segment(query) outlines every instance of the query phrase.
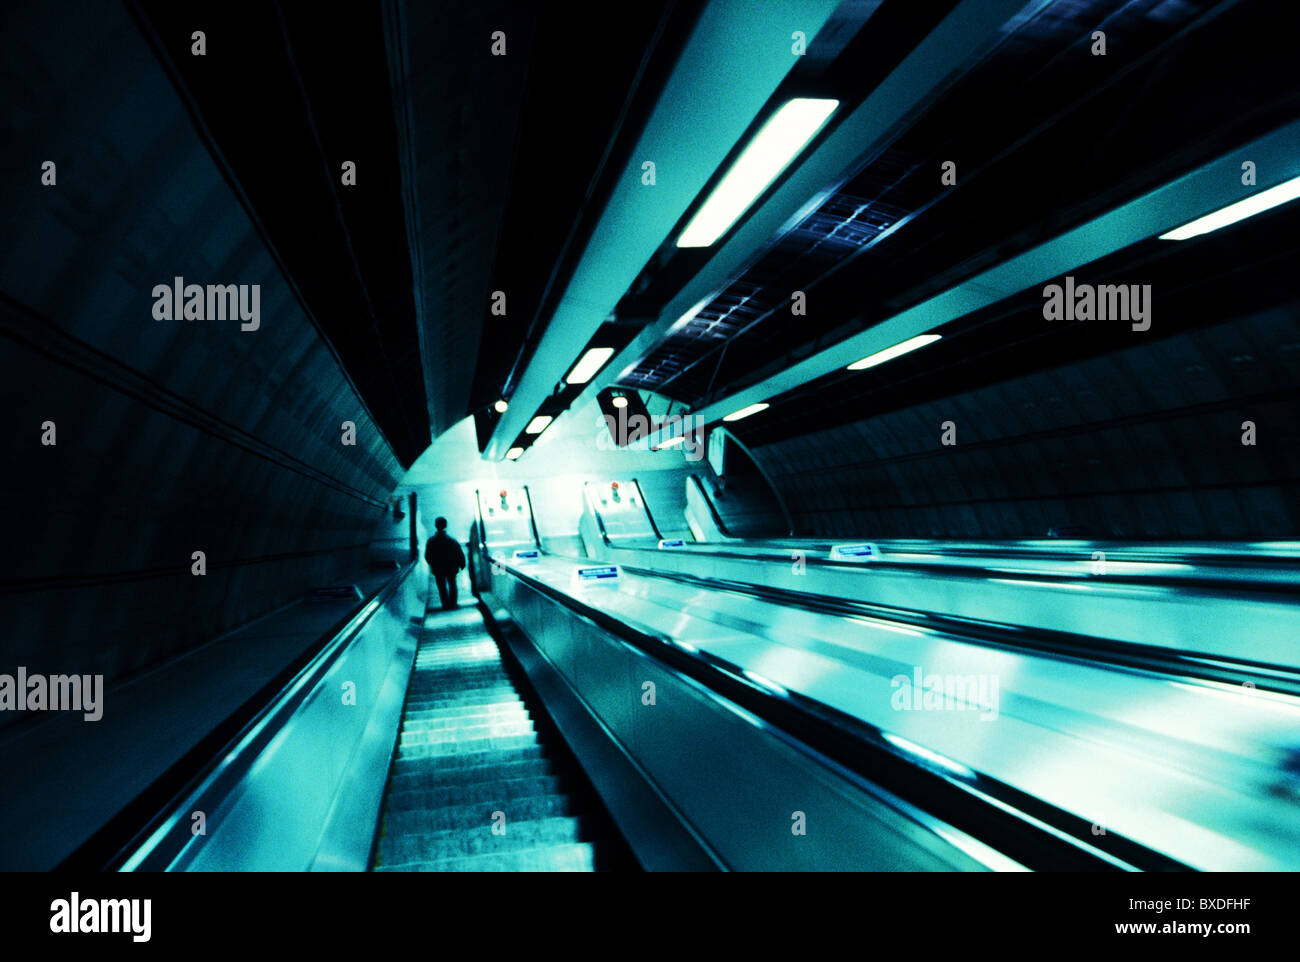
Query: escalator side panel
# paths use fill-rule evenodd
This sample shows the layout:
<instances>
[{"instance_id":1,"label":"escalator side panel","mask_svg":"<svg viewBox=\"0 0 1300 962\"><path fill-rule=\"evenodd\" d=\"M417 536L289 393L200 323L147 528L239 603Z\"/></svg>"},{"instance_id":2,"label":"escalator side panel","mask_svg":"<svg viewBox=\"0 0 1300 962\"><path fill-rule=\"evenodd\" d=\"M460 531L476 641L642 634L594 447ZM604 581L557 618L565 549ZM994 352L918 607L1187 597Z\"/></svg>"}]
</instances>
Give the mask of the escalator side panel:
<instances>
[{"instance_id":1,"label":"escalator side panel","mask_svg":"<svg viewBox=\"0 0 1300 962\"><path fill-rule=\"evenodd\" d=\"M370 619L257 758L256 762L206 815L206 834L190 836L167 869L205 871L364 871L368 864L394 740L398 728L428 586L423 571L416 569ZM169 831L191 835L189 817Z\"/></svg>"},{"instance_id":2,"label":"escalator side panel","mask_svg":"<svg viewBox=\"0 0 1300 962\"><path fill-rule=\"evenodd\" d=\"M640 772L649 790L657 791L724 867L735 870L972 870L987 867L919 821L873 794L745 712L622 641L507 573L494 579L495 598ZM646 816L611 793L600 775L600 764L585 757L583 739L575 737L571 743L634 851L645 865L661 841L636 824Z\"/></svg>"},{"instance_id":3,"label":"escalator side panel","mask_svg":"<svg viewBox=\"0 0 1300 962\"><path fill-rule=\"evenodd\" d=\"M648 871L710 871L721 867L706 845L684 823L673 805L663 796L568 681L511 620L508 612L500 608L493 612L503 638L538 693L564 739L614 818L643 868ZM492 595L483 597L490 609L496 608Z\"/></svg>"}]
</instances>

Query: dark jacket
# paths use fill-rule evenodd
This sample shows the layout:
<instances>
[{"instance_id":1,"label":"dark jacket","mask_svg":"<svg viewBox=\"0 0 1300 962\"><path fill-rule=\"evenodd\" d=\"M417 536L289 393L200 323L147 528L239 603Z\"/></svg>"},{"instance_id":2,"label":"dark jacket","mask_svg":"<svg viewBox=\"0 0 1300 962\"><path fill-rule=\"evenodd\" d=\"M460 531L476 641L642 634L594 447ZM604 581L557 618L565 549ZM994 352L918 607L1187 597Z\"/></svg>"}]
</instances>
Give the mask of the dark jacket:
<instances>
[{"instance_id":1,"label":"dark jacket","mask_svg":"<svg viewBox=\"0 0 1300 962\"><path fill-rule=\"evenodd\" d=\"M445 530L439 530L426 542L425 559L433 573L448 576L453 575L465 567L465 559L459 543L446 534Z\"/></svg>"}]
</instances>

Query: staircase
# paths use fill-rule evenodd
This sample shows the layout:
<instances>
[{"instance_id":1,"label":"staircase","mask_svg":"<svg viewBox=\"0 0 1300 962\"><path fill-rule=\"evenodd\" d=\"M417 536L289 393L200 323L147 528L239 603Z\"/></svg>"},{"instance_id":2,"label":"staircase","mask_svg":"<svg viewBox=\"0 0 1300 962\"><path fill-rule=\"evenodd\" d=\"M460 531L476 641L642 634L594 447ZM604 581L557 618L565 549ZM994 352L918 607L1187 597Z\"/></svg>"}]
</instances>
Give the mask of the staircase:
<instances>
[{"instance_id":1,"label":"staircase","mask_svg":"<svg viewBox=\"0 0 1300 962\"><path fill-rule=\"evenodd\" d=\"M584 816L566 784L564 749L548 754L524 702L508 677L496 644L475 607L448 612L431 611L426 618L406 699L398 746L390 771L374 869L378 871L592 871L597 869L597 845L589 837L603 820Z\"/></svg>"}]
</instances>

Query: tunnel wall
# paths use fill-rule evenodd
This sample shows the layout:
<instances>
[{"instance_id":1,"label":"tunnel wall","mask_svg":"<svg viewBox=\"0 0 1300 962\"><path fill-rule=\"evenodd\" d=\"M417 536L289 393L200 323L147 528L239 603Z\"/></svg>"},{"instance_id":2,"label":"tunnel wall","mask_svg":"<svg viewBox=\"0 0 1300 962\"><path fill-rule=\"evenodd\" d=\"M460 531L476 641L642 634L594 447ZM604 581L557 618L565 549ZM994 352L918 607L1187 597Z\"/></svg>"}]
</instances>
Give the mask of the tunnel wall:
<instances>
[{"instance_id":1,"label":"tunnel wall","mask_svg":"<svg viewBox=\"0 0 1300 962\"><path fill-rule=\"evenodd\" d=\"M123 6L97 6L93 18L56 5L26 4L0 12L0 62L7 92L0 106L0 215L5 239L0 251L0 388L11 429L5 432L0 517L8 546L0 563L0 602L5 626L0 671L103 673L111 683L291 601L365 563L366 546L402 469L205 144ZM199 285L259 285L259 327L242 331L240 319L156 319L154 287L178 277ZM206 553L206 575L192 574L194 551ZM46 160L56 162L54 184L41 183ZM344 421L355 423L355 444L344 444Z\"/></svg>"},{"instance_id":2,"label":"tunnel wall","mask_svg":"<svg viewBox=\"0 0 1300 962\"><path fill-rule=\"evenodd\" d=\"M751 449L784 495L800 534L824 537L1042 538L1050 533L1097 538L1270 540L1300 536L1300 403L1293 386L1300 377L1300 302L1268 311L838 427ZM942 445L944 421L954 422L956 445ZM1242 444L1246 420L1255 424L1255 445Z\"/></svg>"}]
</instances>

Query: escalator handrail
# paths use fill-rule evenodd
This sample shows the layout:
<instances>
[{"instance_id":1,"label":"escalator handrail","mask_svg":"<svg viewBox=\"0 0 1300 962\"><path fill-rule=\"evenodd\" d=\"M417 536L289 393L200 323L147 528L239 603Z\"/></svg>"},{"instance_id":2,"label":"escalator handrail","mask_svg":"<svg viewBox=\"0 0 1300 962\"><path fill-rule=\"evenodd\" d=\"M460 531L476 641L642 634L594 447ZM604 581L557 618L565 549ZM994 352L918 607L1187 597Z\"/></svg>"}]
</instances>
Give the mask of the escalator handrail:
<instances>
[{"instance_id":1,"label":"escalator handrail","mask_svg":"<svg viewBox=\"0 0 1300 962\"><path fill-rule=\"evenodd\" d=\"M746 595L773 604L841 617L867 618L954 635L968 643L1042 657L1047 656L1094 664L1106 664L1122 669L1155 672L1182 681L1209 681L1238 686L1247 682L1256 689L1300 697L1300 669L1219 655L1189 653L1164 647L1057 630L934 613L756 583L622 564L623 570L646 577L664 578L714 591Z\"/></svg>"},{"instance_id":2,"label":"escalator handrail","mask_svg":"<svg viewBox=\"0 0 1300 962\"><path fill-rule=\"evenodd\" d=\"M1075 562L1097 560L1083 556L1095 550L1104 552L1106 563L1175 563L1245 569L1266 567L1272 569L1300 569L1300 559L1287 555L1253 555L1225 550L1218 553L1192 552L1181 554L1166 545L1157 546L1110 541L1088 541L1074 548L1025 547L1010 543L992 542L978 546L963 543L956 546L944 541L923 543L885 539L868 539L881 550L881 557L896 565L930 565L938 567L958 567L962 566L919 561L895 560L893 556L906 555L928 547L931 553L950 558L986 559L1011 563L1021 560ZM773 558L784 557L791 550L827 553L837 544L850 543L848 538L832 541L821 539L784 539L749 538L737 539L749 552L768 551L768 555L734 553L738 557ZM690 546L699 549L726 547L721 543L698 542ZM1239 543L1224 543L1230 547Z\"/></svg>"},{"instance_id":3,"label":"escalator handrail","mask_svg":"<svg viewBox=\"0 0 1300 962\"><path fill-rule=\"evenodd\" d=\"M1035 570L1011 571L964 563L942 564L919 561L893 560L886 553L881 559L865 562L806 556L801 561L807 566L845 571L857 571L869 575L873 569L964 579L983 580L1008 577L1048 585L1068 583L1097 583L1108 585L1133 585L1197 590L1235 596L1268 594L1286 596L1300 595L1300 582L1235 580L1211 576L1148 574L1112 570L1089 578L1076 573ZM790 562L790 553L766 552L751 549L725 550L728 545L710 542L692 542L683 546L690 555L711 555L744 562ZM614 543L606 539L607 545L622 550L650 550L648 546Z\"/></svg>"},{"instance_id":4,"label":"escalator handrail","mask_svg":"<svg viewBox=\"0 0 1300 962\"><path fill-rule=\"evenodd\" d=\"M655 520L651 510L643 488L638 478L634 477L632 482L641 498L641 502L648 520L657 540L663 540L663 535Z\"/></svg>"},{"instance_id":5,"label":"escalator handrail","mask_svg":"<svg viewBox=\"0 0 1300 962\"><path fill-rule=\"evenodd\" d=\"M592 481L584 481L583 486L584 499L590 510L596 524L598 534L604 544L613 547L618 547L610 537L606 528L601 511L596 507L596 503L591 492ZM634 477L632 481L641 497L646 516L657 540L662 540L662 536L650 512L648 503L645 499L645 495L638 480Z\"/></svg>"},{"instance_id":6,"label":"escalator handrail","mask_svg":"<svg viewBox=\"0 0 1300 962\"><path fill-rule=\"evenodd\" d=\"M715 526L725 537L737 540L741 540L731 533L705 489L702 478L698 474L692 473L687 476L687 483L694 485L701 499L707 508Z\"/></svg>"},{"instance_id":7,"label":"escalator handrail","mask_svg":"<svg viewBox=\"0 0 1300 962\"><path fill-rule=\"evenodd\" d=\"M535 546L540 550L542 549L542 542L537 524L532 502L530 488L526 483L523 487L524 495L528 506L529 520Z\"/></svg>"},{"instance_id":8,"label":"escalator handrail","mask_svg":"<svg viewBox=\"0 0 1300 962\"><path fill-rule=\"evenodd\" d=\"M583 483L583 495L597 526L597 531L602 540L605 545L613 545L608 534L600 511L596 508L590 488L592 482L587 481Z\"/></svg>"}]
</instances>

